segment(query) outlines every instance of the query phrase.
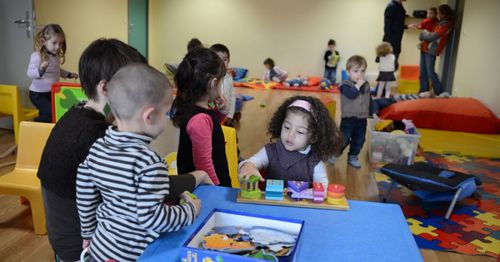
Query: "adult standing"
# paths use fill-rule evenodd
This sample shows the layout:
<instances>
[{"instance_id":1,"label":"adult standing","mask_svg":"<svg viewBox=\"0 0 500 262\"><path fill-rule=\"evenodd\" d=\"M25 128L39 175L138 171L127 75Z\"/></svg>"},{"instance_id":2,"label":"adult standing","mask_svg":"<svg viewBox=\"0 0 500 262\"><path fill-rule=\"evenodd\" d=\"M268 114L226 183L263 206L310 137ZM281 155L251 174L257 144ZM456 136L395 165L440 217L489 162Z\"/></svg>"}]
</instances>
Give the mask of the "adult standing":
<instances>
[{"instance_id":1,"label":"adult standing","mask_svg":"<svg viewBox=\"0 0 500 262\"><path fill-rule=\"evenodd\" d=\"M405 21L406 11L401 3L406 0L392 0L387 6L384 13L384 34L383 41L388 42L392 45L393 49L393 53L396 59L395 58L396 71L399 66L398 61L399 55L401 51L401 43L405 27Z\"/></svg>"},{"instance_id":2,"label":"adult standing","mask_svg":"<svg viewBox=\"0 0 500 262\"><path fill-rule=\"evenodd\" d=\"M435 66L436 58L441 52L447 43L448 37L453 29L454 12L449 5L444 4L439 6L437 16L439 21L437 26L430 32L425 30L420 33L419 39L423 42L421 47L420 64L420 88L419 93L424 92L429 90L429 79L431 81L434 93L437 95L441 94L443 91L442 85L435 71Z\"/></svg>"}]
</instances>

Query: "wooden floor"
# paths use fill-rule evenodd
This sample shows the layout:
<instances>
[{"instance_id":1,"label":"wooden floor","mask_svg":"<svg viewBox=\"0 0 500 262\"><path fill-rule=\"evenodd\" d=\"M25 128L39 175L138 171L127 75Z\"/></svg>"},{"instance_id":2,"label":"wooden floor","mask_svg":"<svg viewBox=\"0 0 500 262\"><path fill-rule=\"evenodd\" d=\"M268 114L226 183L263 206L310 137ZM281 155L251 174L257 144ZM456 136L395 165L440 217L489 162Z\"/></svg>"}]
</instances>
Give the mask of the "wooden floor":
<instances>
[{"instance_id":1,"label":"wooden floor","mask_svg":"<svg viewBox=\"0 0 500 262\"><path fill-rule=\"evenodd\" d=\"M47 236L38 236L34 234L29 207L20 205L19 197L0 195L0 255L0 261L53 261L53 254ZM316 97L330 96L338 100L338 95L309 92L310 93L273 90L257 90L241 88L237 88L236 92L252 96L256 98L244 103L241 121L238 128L238 144L242 157L246 158L257 152L262 146L268 142L269 138L266 134L267 124L274 111L285 98L295 95L308 95ZM345 154L337 160L335 166L328 165L329 178L331 182L345 184L348 199L371 201L377 201L378 190L373 175L373 169L367 164L366 143L360 155L360 159L363 164L361 170L347 166ZM425 261L475 262L482 261L495 261L494 258L479 256L469 256L448 252L438 252L427 250L421 250ZM157 140L153 142L152 147L161 155L177 150L178 131L169 125L166 130ZM5 130L0 130L0 153L14 143L12 133ZM0 160L0 164L6 162L14 160L16 156L10 156ZM0 168L0 174L4 174L14 167ZM339 104L337 101L337 112L339 112ZM339 120L337 113L337 125Z\"/></svg>"}]
</instances>

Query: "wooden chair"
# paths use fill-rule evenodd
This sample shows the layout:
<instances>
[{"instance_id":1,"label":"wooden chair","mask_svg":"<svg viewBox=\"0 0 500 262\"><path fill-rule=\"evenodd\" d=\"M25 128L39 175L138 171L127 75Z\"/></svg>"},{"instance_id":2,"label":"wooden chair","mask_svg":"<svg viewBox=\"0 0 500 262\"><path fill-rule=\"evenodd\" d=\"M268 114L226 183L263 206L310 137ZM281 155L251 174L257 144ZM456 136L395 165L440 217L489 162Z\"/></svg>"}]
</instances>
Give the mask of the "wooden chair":
<instances>
[{"instance_id":1,"label":"wooden chair","mask_svg":"<svg viewBox=\"0 0 500 262\"><path fill-rule=\"evenodd\" d=\"M13 171L0 176L0 194L17 195L26 198L29 202L31 209L35 234L46 234L46 225L45 212L42 197L40 180L38 179L37 174L41 156L48 137L54 125L55 124L49 123L28 122L24 121L20 123L19 134L19 145L17 154L16 165Z\"/></svg>"}]
</instances>

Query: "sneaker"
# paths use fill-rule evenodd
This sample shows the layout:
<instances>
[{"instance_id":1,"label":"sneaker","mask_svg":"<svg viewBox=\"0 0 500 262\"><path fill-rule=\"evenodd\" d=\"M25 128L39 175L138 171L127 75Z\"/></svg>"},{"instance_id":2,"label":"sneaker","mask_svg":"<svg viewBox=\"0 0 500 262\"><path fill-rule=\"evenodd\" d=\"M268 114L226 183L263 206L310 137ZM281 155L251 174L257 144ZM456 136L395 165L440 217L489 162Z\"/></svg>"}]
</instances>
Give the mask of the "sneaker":
<instances>
[{"instance_id":1,"label":"sneaker","mask_svg":"<svg viewBox=\"0 0 500 262\"><path fill-rule=\"evenodd\" d=\"M356 168L360 168L361 166L360 161L359 161L357 156L348 156L348 164Z\"/></svg>"},{"instance_id":2,"label":"sneaker","mask_svg":"<svg viewBox=\"0 0 500 262\"><path fill-rule=\"evenodd\" d=\"M329 163L333 165L334 165L337 158L336 156L331 156L328 160Z\"/></svg>"},{"instance_id":3,"label":"sneaker","mask_svg":"<svg viewBox=\"0 0 500 262\"><path fill-rule=\"evenodd\" d=\"M446 92L442 92L439 96L438 94L438 98L450 98L451 96L448 92L444 91Z\"/></svg>"}]
</instances>

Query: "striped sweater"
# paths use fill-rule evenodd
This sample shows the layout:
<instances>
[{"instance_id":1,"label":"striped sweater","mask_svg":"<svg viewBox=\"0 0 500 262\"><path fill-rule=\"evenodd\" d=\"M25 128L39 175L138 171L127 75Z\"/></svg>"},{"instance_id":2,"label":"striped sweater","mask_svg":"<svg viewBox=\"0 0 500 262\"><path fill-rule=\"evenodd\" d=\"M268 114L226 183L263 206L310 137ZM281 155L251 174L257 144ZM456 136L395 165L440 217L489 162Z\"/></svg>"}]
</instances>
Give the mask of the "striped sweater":
<instances>
[{"instance_id":1,"label":"striped sweater","mask_svg":"<svg viewBox=\"0 0 500 262\"><path fill-rule=\"evenodd\" d=\"M161 232L176 231L194 222L195 216L195 206L189 203L173 206L163 205L163 201L170 191L170 186L166 165L163 159L147 146L153 139L137 134L117 131L109 126L104 137L99 139L93 144L85 161L80 164L77 174L77 202L81 225L81 234L84 239L91 239L90 252L93 259L100 261L111 259L118 261L135 261L142 253L149 243L156 239Z\"/></svg>"}]
</instances>

